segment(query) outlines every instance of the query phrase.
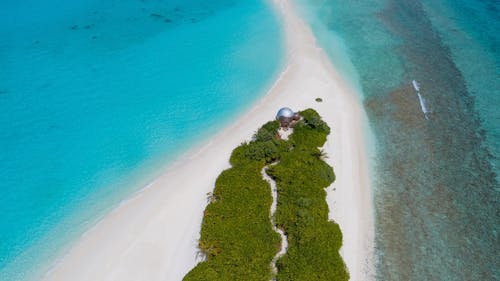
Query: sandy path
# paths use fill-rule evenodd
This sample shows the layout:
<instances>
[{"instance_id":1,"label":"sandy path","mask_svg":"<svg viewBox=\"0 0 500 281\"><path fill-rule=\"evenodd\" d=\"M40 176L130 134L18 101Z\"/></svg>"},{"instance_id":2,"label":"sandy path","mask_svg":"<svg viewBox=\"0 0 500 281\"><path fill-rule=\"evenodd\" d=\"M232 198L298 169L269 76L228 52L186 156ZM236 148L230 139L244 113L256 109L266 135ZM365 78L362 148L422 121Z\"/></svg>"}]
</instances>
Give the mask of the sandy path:
<instances>
[{"instance_id":1,"label":"sandy path","mask_svg":"<svg viewBox=\"0 0 500 281\"><path fill-rule=\"evenodd\" d=\"M277 189L276 182L266 173L268 166L267 166L262 169L262 173L263 179L269 183L273 200L270 209L270 218L273 230L280 235L281 241L281 245L280 249L273 258L271 262L271 267L275 276L278 273L276 265L277 260L286 254L288 246L288 239L283 230L276 226L275 217L275 213L277 209L278 194ZM275 281L275 278L271 279Z\"/></svg>"}]
</instances>

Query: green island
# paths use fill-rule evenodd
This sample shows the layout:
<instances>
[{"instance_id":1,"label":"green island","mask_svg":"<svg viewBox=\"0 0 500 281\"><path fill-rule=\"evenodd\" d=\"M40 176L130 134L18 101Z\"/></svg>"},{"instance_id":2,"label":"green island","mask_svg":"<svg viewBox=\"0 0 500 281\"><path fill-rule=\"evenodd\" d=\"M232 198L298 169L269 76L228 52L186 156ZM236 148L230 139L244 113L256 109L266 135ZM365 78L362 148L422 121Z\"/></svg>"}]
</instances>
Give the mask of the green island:
<instances>
[{"instance_id":1,"label":"green island","mask_svg":"<svg viewBox=\"0 0 500 281\"><path fill-rule=\"evenodd\" d=\"M262 126L255 134L251 142L242 144L235 149L230 158L231 168L222 172L217 179L213 193L209 194L210 203L205 210L199 245L200 253L206 258L184 277L183 281L234 281L238 280L259 281L268 281L274 279L280 281L324 281L349 280L349 275L339 252L342 242L342 235L338 224L328 220L328 209L325 190L335 179L332 167L322 160L326 155L318 148L323 146L330 129L315 110L308 109L300 112L301 120L297 122L288 140L282 140L277 132L281 124L277 121L271 121ZM281 240L279 234L273 231L270 218L270 208L272 201L270 185L262 176L261 172L267 166L266 172L276 182L278 196L277 209L275 213L276 226L284 231L288 242L287 253L276 261L277 275L272 271L271 263L281 246Z\"/></svg>"}]
</instances>

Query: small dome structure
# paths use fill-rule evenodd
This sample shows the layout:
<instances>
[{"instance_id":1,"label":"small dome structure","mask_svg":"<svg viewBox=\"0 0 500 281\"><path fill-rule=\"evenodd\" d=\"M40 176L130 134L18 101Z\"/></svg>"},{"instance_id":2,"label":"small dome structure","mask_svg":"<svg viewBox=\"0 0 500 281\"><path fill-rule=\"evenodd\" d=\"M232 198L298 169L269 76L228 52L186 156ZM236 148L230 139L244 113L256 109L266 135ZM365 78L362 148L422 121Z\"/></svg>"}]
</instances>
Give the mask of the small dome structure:
<instances>
[{"instance_id":1,"label":"small dome structure","mask_svg":"<svg viewBox=\"0 0 500 281\"><path fill-rule=\"evenodd\" d=\"M276 116L276 119L279 120L283 118L293 118L294 116L294 111L287 107L282 107L278 112Z\"/></svg>"},{"instance_id":2,"label":"small dome structure","mask_svg":"<svg viewBox=\"0 0 500 281\"><path fill-rule=\"evenodd\" d=\"M276 121L277 119L280 123L281 127L282 127L286 129L291 126L293 126L294 121L296 121L300 119L300 115L289 108L287 107L282 107L278 112L276 116Z\"/></svg>"}]
</instances>

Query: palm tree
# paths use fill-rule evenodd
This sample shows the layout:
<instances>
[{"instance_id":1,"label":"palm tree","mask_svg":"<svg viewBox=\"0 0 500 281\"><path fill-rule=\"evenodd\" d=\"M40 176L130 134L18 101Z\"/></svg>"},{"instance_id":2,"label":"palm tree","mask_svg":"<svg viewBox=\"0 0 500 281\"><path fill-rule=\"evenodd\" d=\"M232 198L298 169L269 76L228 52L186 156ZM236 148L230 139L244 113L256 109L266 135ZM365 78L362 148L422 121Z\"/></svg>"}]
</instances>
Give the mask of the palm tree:
<instances>
[{"instance_id":1,"label":"palm tree","mask_svg":"<svg viewBox=\"0 0 500 281\"><path fill-rule=\"evenodd\" d=\"M323 149L319 150L318 150L312 153L312 157L313 156L320 160L324 160L328 158L328 156L325 150Z\"/></svg>"}]
</instances>

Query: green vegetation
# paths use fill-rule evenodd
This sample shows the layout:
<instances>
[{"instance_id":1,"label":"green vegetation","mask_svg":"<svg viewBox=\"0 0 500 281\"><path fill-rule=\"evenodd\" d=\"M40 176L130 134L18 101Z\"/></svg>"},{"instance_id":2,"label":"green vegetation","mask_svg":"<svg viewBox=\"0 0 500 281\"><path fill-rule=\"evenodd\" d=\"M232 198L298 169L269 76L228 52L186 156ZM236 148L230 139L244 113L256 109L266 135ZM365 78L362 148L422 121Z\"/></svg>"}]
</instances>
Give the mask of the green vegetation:
<instances>
[{"instance_id":1,"label":"green vegetation","mask_svg":"<svg viewBox=\"0 0 500 281\"><path fill-rule=\"evenodd\" d=\"M200 263L190 272L185 276L184 281L235 281L239 280L260 281L269 281L272 276L270 263L280 246L280 236L273 231L269 217L269 212L272 201L269 183L262 178L261 172L264 166L277 160L282 151L287 147L284 141L280 141L276 136L279 122L268 122L254 136L254 141L240 145L233 151L230 161L233 167L221 173L216 182L215 188L211 197L212 202L206 208L203 220L199 248L206 257L206 261Z\"/></svg>"},{"instance_id":2,"label":"green vegetation","mask_svg":"<svg viewBox=\"0 0 500 281\"><path fill-rule=\"evenodd\" d=\"M267 123L255 133L253 141L241 145L233 151L230 161L232 168L225 171L218 177L214 191L211 195L211 203L207 206L202 226L199 248L206 258L184 277L184 281L234 281L238 280L259 281L268 281L272 279L271 261L280 248L280 236L272 230L269 215L272 199L269 184L262 178L261 171L265 166L280 161L277 165L268 166L268 174L276 180L278 191L278 206L276 214L276 224L287 234L289 244L287 252L277 263L278 271L277 280L303 281L312 280L348 280L348 273L338 252L342 242L342 236L338 225L333 222L328 222L328 209L325 199L326 193L324 189L334 181L334 174L332 168L322 161L324 154L318 147L323 146L330 129L314 110L309 109L300 113L303 119L297 123L289 141L281 140L277 134L279 123L275 121Z\"/></svg>"},{"instance_id":3,"label":"green vegetation","mask_svg":"<svg viewBox=\"0 0 500 281\"><path fill-rule=\"evenodd\" d=\"M278 272L277 281L324 281L348 280L349 276L344 263L339 253L342 242L342 235L338 224L328 221L328 207L325 200L326 194L325 188L331 184L335 178L332 168L322 160L324 154L318 147L323 145L330 130L326 123L322 121L319 115L313 110L307 110L300 113L305 119L295 126L294 133L289 137L295 148L287 153L282 154L279 164L272 166L268 169L268 174L276 181L278 190L278 206L275 219L279 228L283 229L288 238L288 249L286 255L277 261Z\"/></svg>"},{"instance_id":4,"label":"green vegetation","mask_svg":"<svg viewBox=\"0 0 500 281\"><path fill-rule=\"evenodd\" d=\"M317 102L322 102L323 101L321 97L320 99L319 97L314 100Z\"/></svg>"}]
</instances>

